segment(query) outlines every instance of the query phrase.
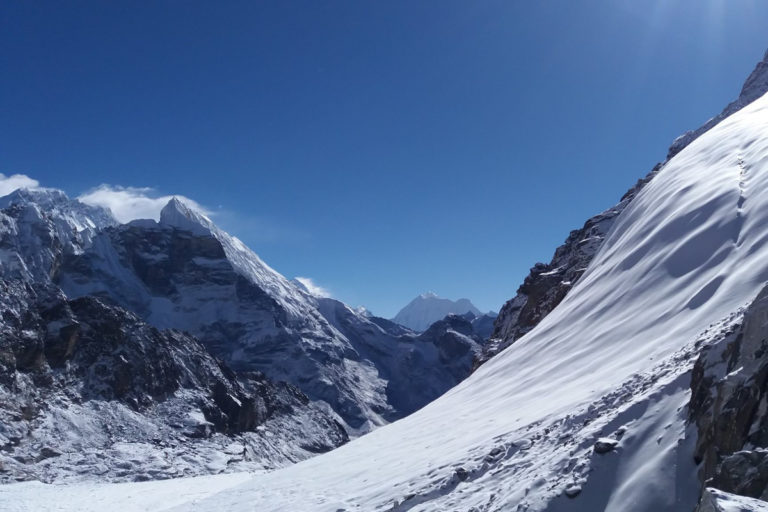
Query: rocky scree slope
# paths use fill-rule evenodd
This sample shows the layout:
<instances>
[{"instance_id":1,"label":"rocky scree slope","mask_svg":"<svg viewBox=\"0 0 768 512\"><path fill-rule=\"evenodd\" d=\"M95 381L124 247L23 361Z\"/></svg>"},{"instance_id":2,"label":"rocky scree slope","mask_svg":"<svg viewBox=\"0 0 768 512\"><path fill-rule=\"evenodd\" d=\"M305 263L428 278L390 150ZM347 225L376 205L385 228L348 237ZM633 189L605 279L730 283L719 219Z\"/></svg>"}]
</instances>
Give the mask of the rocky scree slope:
<instances>
[{"instance_id":1,"label":"rocky scree slope","mask_svg":"<svg viewBox=\"0 0 768 512\"><path fill-rule=\"evenodd\" d=\"M4 304L0 361L0 481L31 479L60 482L98 477L103 480L128 481L187 476L212 472L259 469L283 465L338 446L348 440L345 430L322 410L315 408L299 390L287 384L274 385L261 374L236 375L222 363L214 359L195 338L178 331L158 331L124 310L89 297L69 301L57 290L41 288L27 290L25 303L18 309L8 306L23 296L24 283L6 281L0 284Z\"/></svg>"},{"instance_id":2,"label":"rocky scree slope","mask_svg":"<svg viewBox=\"0 0 768 512\"><path fill-rule=\"evenodd\" d=\"M726 107L720 114L712 118L699 128L685 133L676 139L670 147L665 162L657 164L651 171L624 194L618 204L587 220L582 228L571 232L565 242L557 248L550 263L535 263L514 297L504 304L499 313L488 343L475 363L477 367L513 343L533 328L559 304L580 278L600 248L615 219L628 205L645 185L653 178L668 161L695 140L732 114L740 110L768 92L768 51L746 80L737 99Z\"/></svg>"}]
</instances>

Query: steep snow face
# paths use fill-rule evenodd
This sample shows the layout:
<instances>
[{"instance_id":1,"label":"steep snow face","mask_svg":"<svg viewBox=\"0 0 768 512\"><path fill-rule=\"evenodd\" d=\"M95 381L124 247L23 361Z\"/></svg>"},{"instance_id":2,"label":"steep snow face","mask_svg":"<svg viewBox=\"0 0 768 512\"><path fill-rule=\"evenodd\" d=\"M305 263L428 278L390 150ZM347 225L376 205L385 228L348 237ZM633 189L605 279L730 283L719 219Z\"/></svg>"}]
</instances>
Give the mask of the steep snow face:
<instances>
[{"instance_id":1,"label":"steep snow face","mask_svg":"<svg viewBox=\"0 0 768 512\"><path fill-rule=\"evenodd\" d=\"M180 506L179 510L247 510L258 504L260 510L334 510L343 509L438 510L455 509L552 511L571 509L621 511L676 511L693 509L698 495L692 459L694 441L686 430L685 419L691 367L700 347L733 330L739 308L751 301L768 278L768 98L764 96L698 138L665 165L616 220L599 251L576 286L538 326L445 395L418 412L325 455L270 473L201 501ZM601 455L593 452L594 442L606 436L618 441L615 451Z\"/></svg>"},{"instance_id":2,"label":"steep snow face","mask_svg":"<svg viewBox=\"0 0 768 512\"><path fill-rule=\"evenodd\" d=\"M459 315L470 312L478 316L483 314L467 299L460 299L456 301L439 297L433 293L426 293L417 297L402 309L398 313L392 320L397 323L415 331L420 332L425 330L434 323L450 314L455 314Z\"/></svg>"},{"instance_id":3,"label":"steep snow face","mask_svg":"<svg viewBox=\"0 0 768 512\"><path fill-rule=\"evenodd\" d=\"M607 210L589 219L581 229L572 231L564 243L558 248L549 264L538 263L533 267L514 297L505 304L499 313L490 342L483 347L483 352L475 364L480 365L510 345L534 327L559 304L579 279L601 246L615 219L656 174L663 164L657 164L648 175L641 179L621 198L620 202ZM676 139L669 149L667 161L703 134L732 114L738 111L768 92L768 51L747 79L738 98L717 115L695 130L687 132Z\"/></svg>"}]
</instances>

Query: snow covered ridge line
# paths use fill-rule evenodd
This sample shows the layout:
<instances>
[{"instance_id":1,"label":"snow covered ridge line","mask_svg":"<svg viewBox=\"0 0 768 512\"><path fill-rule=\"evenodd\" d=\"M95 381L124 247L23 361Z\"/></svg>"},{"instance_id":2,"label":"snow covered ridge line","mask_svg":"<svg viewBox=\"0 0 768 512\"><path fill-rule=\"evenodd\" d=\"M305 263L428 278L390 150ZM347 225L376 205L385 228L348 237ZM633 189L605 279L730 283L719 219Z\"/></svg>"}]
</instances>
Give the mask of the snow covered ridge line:
<instances>
[{"instance_id":1,"label":"snow covered ridge line","mask_svg":"<svg viewBox=\"0 0 768 512\"><path fill-rule=\"evenodd\" d=\"M564 243L557 248L549 264L536 263L512 299L503 305L495 324L491 342L485 345L482 353L475 363L477 367L513 343L537 325L545 316L551 312L575 285L601 246L615 219L669 160L702 135L727 118L759 98L768 91L768 50L745 82L737 100L728 105L720 114L712 118L699 128L685 133L677 138L670 147L665 162L658 164L623 195L619 203L588 220L581 229L572 231Z\"/></svg>"}]
</instances>

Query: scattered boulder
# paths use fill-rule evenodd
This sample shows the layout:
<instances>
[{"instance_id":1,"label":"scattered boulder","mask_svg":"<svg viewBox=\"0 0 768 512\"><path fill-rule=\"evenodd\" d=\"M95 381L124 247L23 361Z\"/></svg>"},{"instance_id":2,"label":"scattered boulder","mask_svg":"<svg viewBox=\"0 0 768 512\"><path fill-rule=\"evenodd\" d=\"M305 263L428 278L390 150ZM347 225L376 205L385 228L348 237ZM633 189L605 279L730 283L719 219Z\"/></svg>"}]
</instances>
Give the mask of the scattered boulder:
<instances>
[{"instance_id":1,"label":"scattered boulder","mask_svg":"<svg viewBox=\"0 0 768 512\"><path fill-rule=\"evenodd\" d=\"M581 485L577 484L570 484L565 488L564 493L567 498L572 499L578 496L582 491Z\"/></svg>"},{"instance_id":2,"label":"scattered boulder","mask_svg":"<svg viewBox=\"0 0 768 512\"><path fill-rule=\"evenodd\" d=\"M462 467L460 467L456 469L454 473L456 477L459 481L466 481L469 477L470 476L468 471Z\"/></svg>"},{"instance_id":3,"label":"scattered boulder","mask_svg":"<svg viewBox=\"0 0 768 512\"><path fill-rule=\"evenodd\" d=\"M617 440L609 438L601 438L596 441L594 445L594 449L595 453L600 454L605 454L615 450L619 443Z\"/></svg>"},{"instance_id":4,"label":"scattered boulder","mask_svg":"<svg viewBox=\"0 0 768 512\"><path fill-rule=\"evenodd\" d=\"M753 498L768 499L768 450L762 449L740 451L725 457L719 465L715 474L707 483L713 487L720 489L726 489L737 494Z\"/></svg>"}]
</instances>

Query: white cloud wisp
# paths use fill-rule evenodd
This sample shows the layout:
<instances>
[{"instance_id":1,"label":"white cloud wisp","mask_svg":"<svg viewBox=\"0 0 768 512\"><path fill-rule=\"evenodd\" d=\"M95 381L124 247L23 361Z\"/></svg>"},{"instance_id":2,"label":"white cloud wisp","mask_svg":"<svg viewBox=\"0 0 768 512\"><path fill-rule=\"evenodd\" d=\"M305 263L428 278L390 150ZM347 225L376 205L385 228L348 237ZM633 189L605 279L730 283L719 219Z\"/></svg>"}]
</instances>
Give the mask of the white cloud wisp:
<instances>
[{"instance_id":1,"label":"white cloud wisp","mask_svg":"<svg viewBox=\"0 0 768 512\"><path fill-rule=\"evenodd\" d=\"M26 175L22 174L15 174L8 176L4 174L0 173L0 197L7 195L18 189L26 188L33 189L41 188L38 180L33 179Z\"/></svg>"},{"instance_id":2,"label":"white cloud wisp","mask_svg":"<svg viewBox=\"0 0 768 512\"><path fill-rule=\"evenodd\" d=\"M177 197L185 203L209 217L211 212L193 200L179 195L169 195L154 197L154 189L143 187L126 187L103 184L86 192L78 197L81 202L91 205L104 207L110 210L119 222L124 223L137 219L150 219L159 220L161 210L173 197Z\"/></svg>"}]
</instances>

